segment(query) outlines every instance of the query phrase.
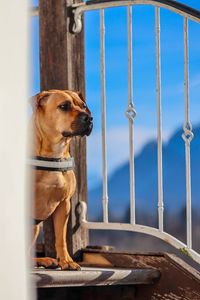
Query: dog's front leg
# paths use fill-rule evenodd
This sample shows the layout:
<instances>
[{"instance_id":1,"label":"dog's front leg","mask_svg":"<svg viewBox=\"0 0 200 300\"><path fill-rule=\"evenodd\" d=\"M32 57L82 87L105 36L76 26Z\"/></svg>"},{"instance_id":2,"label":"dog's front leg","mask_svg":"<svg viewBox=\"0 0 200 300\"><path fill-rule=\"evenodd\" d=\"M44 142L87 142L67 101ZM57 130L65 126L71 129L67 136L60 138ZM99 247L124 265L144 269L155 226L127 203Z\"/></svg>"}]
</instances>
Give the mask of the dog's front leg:
<instances>
[{"instance_id":1,"label":"dog's front leg","mask_svg":"<svg viewBox=\"0 0 200 300\"><path fill-rule=\"evenodd\" d=\"M48 257L36 257L38 258L33 258L33 262L35 266L39 267L43 266L42 267L53 269L58 267L57 259L56 261L54 258ZM32 249L36 241L39 234L40 227L38 226L40 225L34 225L34 233L31 247L29 251L31 252Z\"/></svg>"},{"instance_id":2,"label":"dog's front leg","mask_svg":"<svg viewBox=\"0 0 200 300\"><path fill-rule=\"evenodd\" d=\"M80 266L75 262L73 260L70 256L67 249L66 233L67 231L67 223L69 218L70 208L70 200L68 199L69 200L62 201L56 209L53 214L53 218L55 235L55 245L57 256L58 263L61 268L61 269L65 270L69 269L74 270L80 270Z\"/></svg>"}]
</instances>

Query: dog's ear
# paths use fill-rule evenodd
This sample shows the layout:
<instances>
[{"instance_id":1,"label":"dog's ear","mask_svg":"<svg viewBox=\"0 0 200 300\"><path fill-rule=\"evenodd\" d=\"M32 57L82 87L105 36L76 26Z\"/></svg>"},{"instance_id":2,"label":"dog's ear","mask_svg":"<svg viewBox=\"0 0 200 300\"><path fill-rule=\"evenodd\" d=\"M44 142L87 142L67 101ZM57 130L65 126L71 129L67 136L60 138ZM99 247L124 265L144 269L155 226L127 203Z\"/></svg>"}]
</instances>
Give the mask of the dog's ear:
<instances>
[{"instance_id":1,"label":"dog's ear","mask_svg":"<svg viewBox=\"0 0 200 300\"><path fill-rule=\"evenodd\" d=\"M80 99L84 102L86 102L85 99L80 91L77 91L77 93Z\"/></svg>"},{"instance_id":2,"label":"dog's ear","mask_svg":"<svg viewBox=\"0 0 200 300\"><path fill-rule=\"evenodd\" d=\"M38 107L43 105L51 94L51 93L47 91L43 91L39 93L34 96L31 97L30 101L33 111L35 111Z\"/></svg>"}]
</instances>

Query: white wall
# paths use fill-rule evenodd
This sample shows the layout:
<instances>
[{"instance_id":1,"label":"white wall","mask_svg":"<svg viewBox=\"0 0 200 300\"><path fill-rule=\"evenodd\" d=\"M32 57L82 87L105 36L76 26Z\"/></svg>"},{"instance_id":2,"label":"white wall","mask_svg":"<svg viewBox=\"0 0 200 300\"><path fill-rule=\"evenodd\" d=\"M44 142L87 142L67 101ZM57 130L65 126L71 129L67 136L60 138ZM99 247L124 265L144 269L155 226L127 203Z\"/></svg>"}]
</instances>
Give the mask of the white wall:
<instances>
[{"instance_id":1,"label":"white wall","mask_svg":"<svg viewBox=\"0 0 200 300\"><path fill-rule=\"evenodd\" d=\"M27 273L25 243L25 205L25 152L26 118L27 88L27 66L28 56L27 37L28 33L27 10L27 0L7 0L0 2L0 101L0 299L11 300L9 299L24 300L30 300L30 294L27 287Z\"/></svg>"}]
</instances>

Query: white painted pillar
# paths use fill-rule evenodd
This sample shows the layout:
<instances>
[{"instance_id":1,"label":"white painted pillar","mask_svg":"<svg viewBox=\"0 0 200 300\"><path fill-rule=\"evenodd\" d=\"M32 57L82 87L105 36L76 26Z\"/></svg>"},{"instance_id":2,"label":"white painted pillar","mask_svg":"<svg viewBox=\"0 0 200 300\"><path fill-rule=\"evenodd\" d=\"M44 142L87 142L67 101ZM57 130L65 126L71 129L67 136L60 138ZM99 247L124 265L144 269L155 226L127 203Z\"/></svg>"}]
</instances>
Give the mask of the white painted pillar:
<instances>
[{"instance_id":1,"label":"white painted pillar","mask_svg":"<svg viewBox=\"0 0 200 300\"><path fill-rule=\"evenodd\" d=\"M0 299L13 300L13 299L30 300L30 293L28 293L26 247L26 240L25 233L27 229L27 225L25 221L25 190L25 157L26 151L25 147L26 127L26 117L27 91L28 83L27 76L28 46L27 48L28 27L27 16L28 18L27 4L27 0L22 0L14 1L9 0L0 2L0 36L1 40L0 53L0 258L1 262L0 279Z\"/></svg>"}]
</instances>

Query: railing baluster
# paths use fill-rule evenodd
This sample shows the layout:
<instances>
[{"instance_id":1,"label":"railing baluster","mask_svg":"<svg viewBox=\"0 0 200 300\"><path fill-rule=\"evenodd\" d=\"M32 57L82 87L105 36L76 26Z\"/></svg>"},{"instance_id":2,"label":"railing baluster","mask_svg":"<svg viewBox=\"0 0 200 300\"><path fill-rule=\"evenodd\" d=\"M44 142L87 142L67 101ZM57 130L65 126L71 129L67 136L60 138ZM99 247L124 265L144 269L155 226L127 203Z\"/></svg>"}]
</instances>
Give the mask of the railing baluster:
<instances>
[{"instance_id":1,"label":"railing baluster","mask_svg":"<svg viewBox=\"0 0 200 300\"><path fill-rule=\"evenodd\" d=\"M135 224L135 191L134 160L134 150L133 139L134 129L133 122L136 115L136 112L133 103L133 88L132 67L132 7L128 5L128 107L126 113L127 118L128 116L129 124L129 152L130 174L130 220L131 224Z\"/></svg>"},{"instance_id":2,"label":"railing baluster","mask_svg":"<svg viewBox=\"0 0 200 300\"><path fill-rule=\"evenodd\" d=\"M192 125L190 121L189 110L189 85L188 64L188 20L185 16L184 21L184 87L185 117L185 121L184 121L182 138L184 139L185 143L185 149L186 171L186 204L187 238L187 245L190 250L192 247L192 224L191 203L191 175L190 154L190 143L193 138L192 127Z\"/></svg>"},{"instance_id":3,"label":"railing baluster","mask_svg":"<svg viewBox=\"0 0 200 300\"><path fill-rule=\"evenodd\" d=\"M162 160L162 117L161 96L161 72L160 51L160 8L156 7L155 10L155 22L156 44L156 87L157 109L157 148L158 170L158 222L159 230L163 232L163 214L164 210L163 197L163 181Z\"/></svg>"},{"instance_id":4,"label":"railing baluster","mask_svg":"<svg viewBox=\"0 0 200 300\"><path fill-rule=\"evenodd\" d=\"M100 9L100 50L101 70L101 91L102 111L102 163L103 183L103 195L102 199L103 209L103 218L104 222L108 223L108 197L107 176L107 159L106 155L107 151L106 142L106 101L105 80L105 35L104 14L104 9Z\"/></svg>"}]
</instances>

